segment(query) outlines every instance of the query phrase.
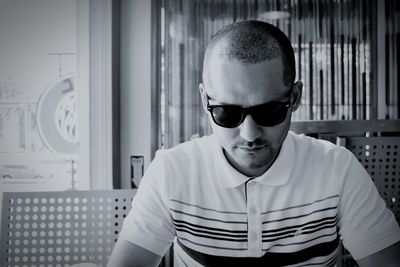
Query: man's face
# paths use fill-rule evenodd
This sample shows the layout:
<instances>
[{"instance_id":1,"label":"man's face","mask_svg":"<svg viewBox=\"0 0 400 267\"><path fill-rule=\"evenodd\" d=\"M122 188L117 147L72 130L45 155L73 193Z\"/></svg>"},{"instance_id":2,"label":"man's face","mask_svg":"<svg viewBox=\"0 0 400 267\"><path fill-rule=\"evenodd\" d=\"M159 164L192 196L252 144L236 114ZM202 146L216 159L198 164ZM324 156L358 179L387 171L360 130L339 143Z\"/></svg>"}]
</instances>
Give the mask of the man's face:
<instances>
[{"instance_id":1,"label":"man's face","mask_svg":"<svg viewBox=\"0 0 400 267\"><path fill-rule=\"evenodd\" d=\"M207 77L204 85L200 85L200 90L204 100L206 92L210 98L209 104L227 104L238 105L244 107L249 107L262 104L269 102L289 102L290 96L291 88L283 83L283 67L281 58L277 58L254 64L244 63L234 59L225 59L215 56L209 59L207 67L208 67ZM271 165L279 153L282 144L289 130L291 114L291 109L289 108L285 121L277 125L270 127L263 127L256 124L251 115L247 115L242 124L235 128L224 128L215 124L208 112L213 132L222 147L227 158L231 165L244 174L250 176L258 176L265 172Z\"/></svg>"}]
</instances>

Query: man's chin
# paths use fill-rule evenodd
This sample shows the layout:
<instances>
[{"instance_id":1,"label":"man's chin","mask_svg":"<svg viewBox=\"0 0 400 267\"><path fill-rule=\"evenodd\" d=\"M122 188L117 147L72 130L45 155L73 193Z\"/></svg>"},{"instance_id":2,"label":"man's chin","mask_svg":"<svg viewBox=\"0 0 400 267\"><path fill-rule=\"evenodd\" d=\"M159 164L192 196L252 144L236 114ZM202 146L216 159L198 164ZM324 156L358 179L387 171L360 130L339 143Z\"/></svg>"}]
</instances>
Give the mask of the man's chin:
<instances>
[{"instance_id":1,"label":"man's chin","mask_svg":"<svg viewBox=\"0 0 400 267\"><path fill-rule=\"evenodd\" d=\"M251 162L245 161L239 163L240 166L237 170L248 176L259 176L263 174L267 169L267 167L266 163L255 162Z\"/></svg>"},{"instance_id":2,"label":"man's chin","mask_svg":"<svg viewBox=\"0 0 400 267\"><path fill-rule=\"evenodd\" d=\"M244 167L250 169L259 169L264 167L268 164L271 159L270 153L267 153L267 151L262 151L265 153L248 153L240 151L241 152L236 153L235 157L237 162Z\"/></svg>"},{"instance_id":3,"label":"man's chin","mask_svg":"<svg viewBox=\"0 0 400 267\"><path fill-rule=\"evenodd\" d=\"M264 167L266 164L267 166L267 160L266 162L265 158L260 158L255 155L251 155L253 154L243 157L243 155L238 162L240 165L246 168L251 169L258 169Z\"/></svg>"},{"instance_id":4,"label":"man's chin","mask_svg":"<svg viewBox=\"0 0 400 267\"><path fill-rule=\"evenodd\" d=\"M263 168L267 165L266 163L252 162L243 162L241 165L245 168L251 170L257 170Z\"/></svg>"}]
</instances>

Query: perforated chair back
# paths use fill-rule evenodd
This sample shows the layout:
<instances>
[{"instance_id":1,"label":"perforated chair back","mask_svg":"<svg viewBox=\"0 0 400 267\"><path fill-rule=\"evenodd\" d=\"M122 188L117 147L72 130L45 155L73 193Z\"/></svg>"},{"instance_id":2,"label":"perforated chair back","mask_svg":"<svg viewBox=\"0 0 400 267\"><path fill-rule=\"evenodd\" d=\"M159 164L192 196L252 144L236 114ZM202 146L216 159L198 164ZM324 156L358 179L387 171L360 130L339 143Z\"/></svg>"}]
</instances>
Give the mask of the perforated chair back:
<instances>
[{"instance_id":1,"label":"perforated chair back","mask_svg":"<svg viewBox=\"0 0 400 267\"><path fill-rule=\"evenodd\" d=\"M131 202L136 190L108 190L106 191L79 191L57 192L23 192L3 193L2 224L0 246L0 266L9 267L20 266L49 266L60 267L69 266L80 263L93 263L99 266L106 266L108 260L118 236L124 219L131 208Z\"/></svg>"},{"instance_id":2,"label":"perforated chair back","mask_svg":"<svg viewBox=\"0 0 400 267\"><path fill-rule=\"evenodd\" d=\"M383 199L394 214L398 222L400 223L400 167L399 163L400 157L400 137L345 137L345 146L354 153L370 175Z\"/></svg>"}]
</instances>

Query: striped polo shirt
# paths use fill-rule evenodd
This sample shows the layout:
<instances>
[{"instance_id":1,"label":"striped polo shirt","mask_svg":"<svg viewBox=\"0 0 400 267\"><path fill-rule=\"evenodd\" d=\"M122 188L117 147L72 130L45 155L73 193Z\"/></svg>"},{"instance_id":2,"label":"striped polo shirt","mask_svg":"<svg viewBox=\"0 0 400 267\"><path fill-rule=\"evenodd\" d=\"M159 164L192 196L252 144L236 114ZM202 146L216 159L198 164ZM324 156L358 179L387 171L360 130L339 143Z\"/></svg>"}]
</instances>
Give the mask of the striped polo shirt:
<instances>
[{"instance_id":1,"label":"striped polo shirt","mask_svg":"<svg viewBox=\"0 0 400 267\"><path fill-rule=\"evenodd\" d=\"M238 266L333 266L341 262L337 260L340 253L340 239L356 260L368 256L400 240L400 230L394 216L385 206L369 176L351 152L328 142L289 132L276 160L269 170L259 177L247 177L240 173L227 162L222 149L213 135L192 140L168 150L158 151L154 160L149 166L133 201L131 211L125 221L119 237L162 256L175 239L175 266L219 266L232 264Z\"/></svg>"}]
</instances>

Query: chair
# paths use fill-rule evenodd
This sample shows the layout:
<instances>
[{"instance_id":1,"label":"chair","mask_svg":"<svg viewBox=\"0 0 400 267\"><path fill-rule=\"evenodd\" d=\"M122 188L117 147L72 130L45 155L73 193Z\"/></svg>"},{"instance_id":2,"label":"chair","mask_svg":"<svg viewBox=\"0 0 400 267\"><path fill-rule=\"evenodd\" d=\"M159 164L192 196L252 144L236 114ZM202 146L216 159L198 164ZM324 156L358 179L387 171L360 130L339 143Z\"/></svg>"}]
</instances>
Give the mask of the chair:
<instances>
[{"instance_id":1,"label":"chair","mask_svg":"<svg viewBox=\"0 0 400 267\"><path fill-rule=\"evenodd\" d=\"M338 143L352 151L370 175L378 190L381 196L385 201L387 206L394 214L399 224L400 224L400 159L400 137L389 137L382 136L378 137L353 137L339 138Z\"/></svg>"},{"instance_id":2,"label":"chair","mask_svg":"<svg viewBox=\"0 0 400 267\"><path fill-rule=\"evenodd\" d=\"M9 267L69 266L80 263L93 263L99 266L106 266L108 260L121 229L122 223L131 208L131 202L136 190L109 190L105 191L75 191L53 192L21 192L3 193L3 202L0 247L0 266Z\"/></svg>"}]
</instances>

